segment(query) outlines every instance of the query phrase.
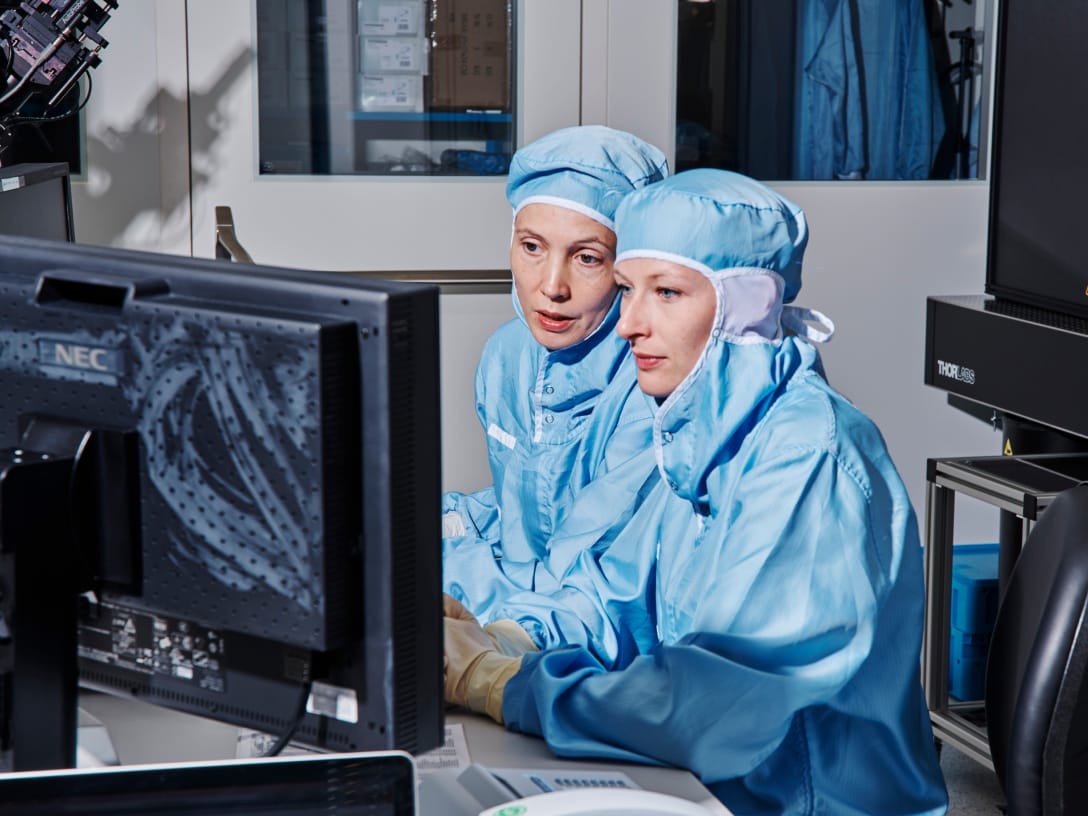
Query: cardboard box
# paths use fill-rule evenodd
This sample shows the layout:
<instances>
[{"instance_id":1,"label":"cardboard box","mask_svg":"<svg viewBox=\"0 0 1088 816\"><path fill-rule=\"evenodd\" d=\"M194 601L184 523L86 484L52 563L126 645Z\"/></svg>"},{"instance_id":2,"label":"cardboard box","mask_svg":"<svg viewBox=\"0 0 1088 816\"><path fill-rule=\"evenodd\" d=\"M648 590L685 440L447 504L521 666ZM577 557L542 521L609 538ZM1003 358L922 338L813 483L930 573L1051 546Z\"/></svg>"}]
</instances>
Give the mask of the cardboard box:
<instances>
[{"instance_id":1,"label":"cardboard box","mask_svg":"<svg viewBox=\"0 0 1088 816\"><path fill-rule=\"evenodd\" d=\"M460 110L473 109L510 111L510 14L508 0L434 0L434 25L431 58L431 107Z\"/></svg>"}]
</instances>

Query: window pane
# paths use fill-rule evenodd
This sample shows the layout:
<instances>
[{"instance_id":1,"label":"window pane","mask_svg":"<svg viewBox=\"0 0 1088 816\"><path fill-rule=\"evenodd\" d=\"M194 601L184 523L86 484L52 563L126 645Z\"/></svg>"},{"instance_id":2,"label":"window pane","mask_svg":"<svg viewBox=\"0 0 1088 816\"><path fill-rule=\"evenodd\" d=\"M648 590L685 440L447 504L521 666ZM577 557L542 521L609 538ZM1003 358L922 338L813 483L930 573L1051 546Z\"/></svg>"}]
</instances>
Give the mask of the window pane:
<instances>
[{"instance_id":1,"label":"window pane","mask_svg":"<svg viewBox=\"0 0 1088 816\"><path fill-rule=\"evenodd\" d=\"M511 0L257 0L257 31L259 166L261 174L355 175L488 175L505 173L514 148L513 67L513 13Z\"/></svg>"},{"instance_id":2,"label":"window pane","mask_svg":"<svg viewBox=\"0 0 1088 816\"><path fill-rule=\"evenodd\" d=\"M978 140L989 78L983 75L983 31L992 17L989 0L679 0L676 168L721 167L768 180L860 180L977 178L978 174Z\"/></svg>"}]
</instances>

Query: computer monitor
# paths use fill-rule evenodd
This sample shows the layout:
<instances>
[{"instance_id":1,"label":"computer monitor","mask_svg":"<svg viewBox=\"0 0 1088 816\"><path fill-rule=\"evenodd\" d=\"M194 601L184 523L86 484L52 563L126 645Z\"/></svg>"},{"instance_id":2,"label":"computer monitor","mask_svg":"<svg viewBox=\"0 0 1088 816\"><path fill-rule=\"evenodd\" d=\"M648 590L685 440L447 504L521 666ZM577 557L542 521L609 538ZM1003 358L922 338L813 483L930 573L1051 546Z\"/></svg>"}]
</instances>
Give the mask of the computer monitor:
<instances>
[{"instance_id":1,"label":"computer monitor","mask_svg":"<svg viewBox=\"0 0 1088 816\"><path fill-rule=\"evenodd\" d=\"M1081 104L1069 104L1083 90L1088 61L1083 45L1088 34L1088 14L1083 0L1048 0L1044 3L1004 2L999 4L990 193L988 249L985 291L997 297L1067 315L1088 317L1088 269L1084 262L1081 209L1088 172L1082 157L1088 133L1088 112Z\"/></svg>"},{"instance_id":2,"label":"computer monitor","mask_svg":"<svg viewBox=\"0 0 1088 816\"><path fill-rule=\"evenodd\" d=\"M418 752L440 745L443 725L437 287L35 240L0 238L0 449L0 594L0 704L7 711L6 765L17 770L69 766L75 758L75 675L84 686L279 735L333 752L392 749Z\"/></svg>"},{"instance_id":3,"label":"computer monitor","mask_svg":"<svg viewBox=\"0 0 1088 816\"><path fill-rule=\"evenodd\" d=\"M24 163L0 167L0 234L61 241L75 241L73 221L69 169L66 162Z\"/></svg>"},{"instance_id":4,"label":"computer monitor","mask_svg":"<svg viewBox=\"0 0 1088 816\"><path fill-rule=\"evenodd\" d=\"M0 816L38 816L64 813L85 816L146 816L152 812L180 816L271 816L278 813L293 816L414 816L418 812L414 765L410 756L397 752L370 752L366 753L300 756L268 759L152 764L90 769L35 771L7 774L0 778Z\"/></svg>"}]
</instances>

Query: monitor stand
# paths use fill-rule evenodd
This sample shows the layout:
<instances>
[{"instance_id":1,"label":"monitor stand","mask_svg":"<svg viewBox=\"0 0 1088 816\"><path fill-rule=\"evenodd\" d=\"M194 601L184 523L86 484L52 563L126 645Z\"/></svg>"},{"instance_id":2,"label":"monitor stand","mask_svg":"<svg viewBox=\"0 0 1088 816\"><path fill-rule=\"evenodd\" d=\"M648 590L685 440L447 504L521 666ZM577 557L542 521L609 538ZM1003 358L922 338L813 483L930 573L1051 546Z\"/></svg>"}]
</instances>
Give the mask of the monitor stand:
<instances>
[{"instance_id":1,"label":"monitor stand","mask_svg":"<svg viewBox=\"0 0 1088 816\"><path fill-rule=\"evenodd\" d=\"M73 767L76 761L78 580L79 573L72 537L69 500L74 458L9 449L0 452L0 771L15 771Z\"/></svg>"}]
</instances>

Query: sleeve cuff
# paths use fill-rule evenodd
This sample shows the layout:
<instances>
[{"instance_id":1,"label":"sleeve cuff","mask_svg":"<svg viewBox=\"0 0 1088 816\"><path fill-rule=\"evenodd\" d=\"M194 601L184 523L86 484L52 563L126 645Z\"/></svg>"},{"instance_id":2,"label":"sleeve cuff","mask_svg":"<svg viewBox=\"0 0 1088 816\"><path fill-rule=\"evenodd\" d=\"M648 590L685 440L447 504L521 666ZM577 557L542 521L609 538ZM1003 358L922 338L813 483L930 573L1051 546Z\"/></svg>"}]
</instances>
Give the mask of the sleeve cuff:
<instances>
[{"instance_id":1,"label":"sleeve cuff","mask_svg":"<svg viewBox=\"0 0 1088 816\"><path fill-rule=\"evenodd\" d=\"M503 724L502 710L503 695L507 682L521 669L521 657L511 657L494 652L486 652L474 667L467 691L468 706L471 710L485 713L498 723Z\"/></svg>"}]
</instances>

